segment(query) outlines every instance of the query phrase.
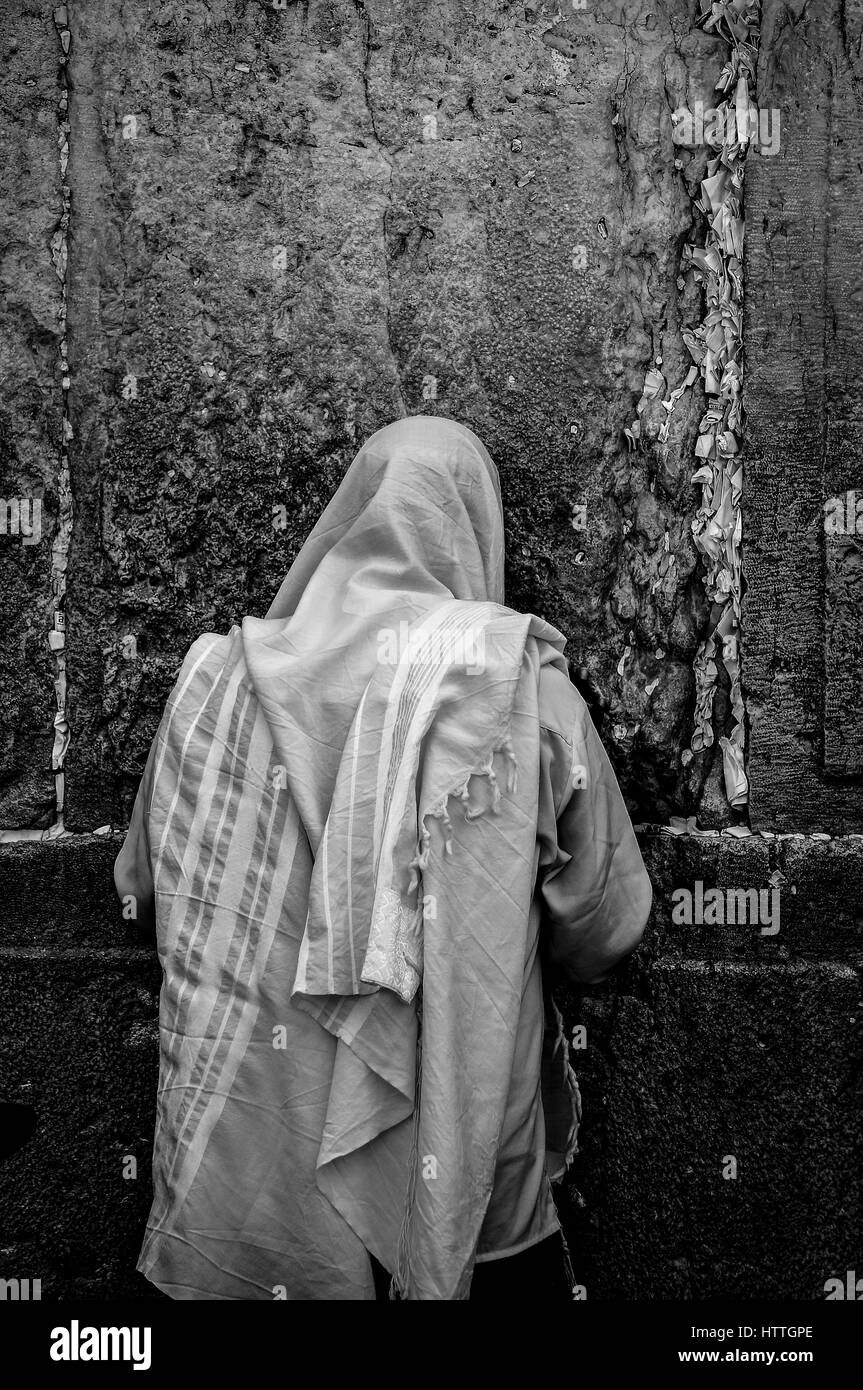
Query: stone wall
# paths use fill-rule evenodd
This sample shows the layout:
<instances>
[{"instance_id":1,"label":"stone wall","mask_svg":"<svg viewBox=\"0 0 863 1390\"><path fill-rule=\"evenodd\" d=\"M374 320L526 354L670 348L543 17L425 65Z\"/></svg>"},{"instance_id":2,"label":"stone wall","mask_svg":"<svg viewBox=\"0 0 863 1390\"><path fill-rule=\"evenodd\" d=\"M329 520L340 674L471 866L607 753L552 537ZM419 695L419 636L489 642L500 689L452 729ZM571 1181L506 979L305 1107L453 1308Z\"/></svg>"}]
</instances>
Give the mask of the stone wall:
<instances>
[{"instance_id":1,"label":"stone wall","mask_svg":"<svg viewBox=\"0 0 863 1390\"><path fill-rule=\"evenodd\" d=\"M798 1L766 5L760 69L760 103L778 107L784 124L780 158L752 160L747 176L747 404L750 426L744 544L747 581L745 656L753 815L758 823L837 832L860 829L863 822L863 625L863 447L861 443L863 308L859 226L863 202L859 154L863 122L863 4L829 0L812 7ZM856 493L861 497L860 528L825 533L825 502Z\"/></svg>"},{"instance_id":2,"label":"stone wall","mask_svg":"<svg viewBox=\"0 0 863 1390\"><path fill-rule=\"evenodd\" d=\"M23 500L30 509L30 537L0 534L0 604L5 618L0 653L0 701L3 735L0 751L0 826L49 826L54 818L52 657L46 640L51 621L51 533L58 515L56 484L62 428L62 395L57 369L60 335L61 294L50 247L62 211L61 179L57 152L58 48L52 18L30 5L23 15L3 16L4 80L0 94L2 197L0 201L0 283L3 306L3 330L0 339L3 391L0 403L0 497ZM40 536L37 541L31 501L41 498Z\"/></svg>"},{"instance_id":3,"label":"stone wall","mask_svg":"<svg viewBox=\"0 0 863 1390\"><path fill-rule=\"evenodd\" d=\"M561 995L569 1028L586 1027L586 1048L573 1053L585 1104L580 1146L560 1206L578 1275L590 1298L819 1298L826 1280L858 1267L862 1175L860 1117L863 1106L863 918L855 901L863 867L863 841L702 839L651 832L640 837L656 896L651 924L635 960L605 987ZM83 835L57 843L5 846L0 857L0 896L7 911L0 955L0 1040L5 1101L31 1107L35 1134L0 1167L0 1274L42 1279L43 1297L113 1297L153 1292L134 1269L150 1199L149 1174L158 1054L157 997L160 974L152 941L121 917L112 895L111 868L120 838ZM780 931L774 938L751 926L676 926L669 920L674 887L770 887L776 873L783 875Z\"/></svg>"},{"instance_id":4,"label":"stone wall","mask_svg":"<svg viewBox=\"0 0 863 1390\"><path fill-rule=\"evenodd\" d=\"M465 421L483 437L500 467L506 504L510 602L540 611L569 635L573 657L591 664L610 701L609 746L638 816L661 820L680 809L714 825L728 819L717 750L680 765L692 731L693 660L708 610L690 527L699 492L690 482L702 393L698 385L677 403L666 448L631 450L626 438L648 369L660 364L668 392L684 379L690 360L680 330L699 321L701 292L691 271L681 276L681 244L696 233L692 196L705 169L703 150L674 168L670 113L696 90L708 94L726 54L722 39L695 27L696 0L596 5L561 11L555 2L402 3L171 0L157 6L89 1L10 21L20 85L39 74L10 159L34 220L18 285L20 352L40 381L46 537L22 563L42 567L60 515L52 499L51 450L60 466L59 368L49 310L58 290L48 243L63 211L55 142L68 123L68 453L74 513L64 601L70 744L65 760L65 826L75 832L124 821L163 702L189 641L266 608L299 546L363 438L399 414L436 411ZM32 609L12 590L9 605L36 629L27 672L33 699L20 694L21 634L10 631L4 692L13 698L3 756L0 825L44 825L33 777L45 778L47 657L37 640L46 612L44 578ZM19 489L40 484L26 406L10 400L8 476ZM24 351L36 312L46 321L36 362ZM664 416L658 399L644 417L647 442ZM62 123L54 107L66 79L71 97ZM585 507L583 530L573 530L573 507Z\"/></svg>"}]
</instances>

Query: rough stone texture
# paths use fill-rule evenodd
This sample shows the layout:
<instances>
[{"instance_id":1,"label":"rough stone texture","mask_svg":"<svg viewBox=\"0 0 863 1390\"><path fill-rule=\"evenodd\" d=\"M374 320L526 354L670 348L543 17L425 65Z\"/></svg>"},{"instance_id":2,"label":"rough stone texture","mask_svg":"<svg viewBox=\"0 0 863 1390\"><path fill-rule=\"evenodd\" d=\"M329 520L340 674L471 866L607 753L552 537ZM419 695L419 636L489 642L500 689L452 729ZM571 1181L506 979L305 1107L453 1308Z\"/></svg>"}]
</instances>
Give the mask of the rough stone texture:
<instances>
[{"instance_id":1,"label":"rough stone texture","mask_svg":"<svg viewBox=\"0 0 863 1390\"><path fill-rule=\"evenodd\" d=\"M291 560L363 437L401 413L440 412L468 422L487 442L502 471L508 525L509 601L541 611L571 636L573 657L590 662L611 699L610 748L637 815L651 820L698 808L705 824L728 817L715 749L683 772L679 756L691 731L692 659L707 614L689 524L697 496L690 482L699 393L677 406L669 447L628 456L622 428L633 420L646 369L661 355L670 391L689 365L679 330L700 316L697 286L675 287L704 153L673 169L670 112L694 91L707 95L724 58L721 42L694 29L695 0L661 0L561 12L555 2L420 5L419 0L327 0L276 7L249 0L171 0L156 7L91 0L71 7L73 245L70 284L72 467L76 514L70 565L68 639L72 744L67 761L67 823L73 830L124 820L171 678L192 638L266 608ZM572 530L571 507L587 504L587 531ZM273 528L273 505L288 508L285 529Z\"/></svg>"},{"instance_id":2,"label":"rough stone texture","mask_svg":"<svg viewBox=\"0 0 863 1390\"><path fill-rule=\"evenodd\" d=\"M642 851L655 888L651 926L634 960L606 987L570 996L566 1021L587 1027L587 1048L572 1055L581 1080L585 1117L564 1213L577 1274L591 1298L823 1298L825 1280L856 1266L863 1209L863 1131L859 1120L863 1093L863 929L855 883L863 864L863 840L705 841L648 836ZM763 937L758 926L686 927L671 923L672 892L678 887L769 887L774 872L782 872L780 933ZM737 1178L722 1177L727 1157L737 1160Z\"/></svg>"},{"instance_id":3,"label":"rough stone texture","mask_svg":"<svg viewBox=\"0 0 863 1390\"><path fill-rule=\"evenodd\" d=\"M32 1106L38 1119L35 1135L3 1164L0 1222L4 1276L42 1278L42 1298L138 1295L149 1290L134 1268L149 1204L154 1095L158 1061L158 1036L155 1025L159 971L152 950L70 947L46 951L40 948L3 948L2 957L4 1099ZM137 1178L124 1178L124 1163L130 1155L137 1161Z\"/></svg>"},{"instance_id":4,"label":"rough stone texture","mask_svg":"<svg viewBox=\"0 0 863 1390\"><path fill-rule=\"evenodd\" d=\"M577 1273L590 1298L822 1298L825 1280L860 1265L863 1079L863 925L854 890L863 873L863 841L741 840L644 835L640 843L655 888L652 921L637 955L610 984L582 993L561 989L568 1026L587 1025L587 1049L573 1053L585 1100L581 1144L561 1206ZM79 836L48 845L0 846L0 898L7 907L0 953L0 1099L34 1106L39 1124L33 1136L0 1167L0 1277L42 1278L44 1298L125 1296L150 1290L134 1269L148 1204L157 1056L155 1018L159 973L151 940L121 917L110 871L121 837ZM763 938L757 926L685 928L670 923L672 892L701 878L706 886L766 887L777 870L783 874L780 935ZM122 1179L123 1155L138 1158L138 1179ZM729 1154L739 1162L737 1179L722 1178L722 1163Z\"/></svg>"},{"instance_id":5,"label":"rough stone texture","mask_svg":"<svg viewBox=\"0 0 863 1390\"><path fill-rule=\"evenodd\" d=\"M51 241L62 211L57 140L57 43L49 7L4 5L1 46L4 76L0 94L0 182L6 194L0 203L0 300L3 306L0 339L0 500L0 609L3 615L0 667L0 826L48 826L54 818L54 781L51 765L54 708L53 663L47 640L51 619L51 541L58 511L55 490L62 426L62 396L58 371L60 284L52 262ZM3 504L25 504L26 528L34 539L17 534ZM39 499L42 515L37 526L32 504Z\"/></svg>"},{"instance_id":6,"label":"rough stone texture","mask_svg":"<svg viewBox=\"0 0 863 1390\"><path fill-rule=\"evenodd\" d=\"M861 1218L861 1062L863 1058L863 1011L859 973L831 962L758 965L745 961L660 958L646 972L634 971L629 987L588 1002L574 1016L587 1025L588 1047L582 1074L585 1118L581 1153L571 1173L585 1206L570 1205L576 1270L592 1298L823 1298L825 1280L856 1266ZM723 1165L732 1155L737 1161L737 1178L723 1178Z\"/></svg>"},{"instance_id":7,"label":"rough stone texture","mask_svg":"<svg viewBox=\"0 0 863 1390\"><path fill-rule=\"evenodd\" d=\"M565 1214L577 1273L591 1298L818 1298L827 1279L854 1267L863 1212L863 1133L859 1120L863 1083L863 923L855 884L863 862L863 840L742 840L646 837L641 844L654 887L654 908L648 933L634 960L606 987L570 997L567 1020L587 1027L587 1049L573 1055L582 1082L585 1116ZM680 926L671 922L672 892L701 880L707 888L767 888L779 873L780 932L762 936L758 926ZM721 1176L728 1155L737 1158L738 1177Z\"/></svg>"},{"instance_id":8,"label":"rough stone texture","mask_svg":"<svg viewBox=\"0 0 863 1390\"><path fill-rule=\"evenodd\" d=\"M802 0L768 0L764 8L758 104L779 109L782 123L780 155L750 161L747 182L746 398L751 437L746 456L746 511L743 541L748 592L744 621L743 670L749 718L753 824L837 833L860 827L863 804L860 691L863 684L863 572L860 536L824 536L824 503L863 486L860 383L863 364L863 290L859 254L862 201L859 156L863 110L863 5L834 0L807 6Z\"/></svg>"},{"instance_id":9,"label":"rough stone texture","mask_svg":"<svg viewBox=\"0 0 863 1390\"><path fill-rule=\"evenodd\" d=\"M111 892L111 866L116 844L94 837L52 843L9 845L0 848L0 896L5 908L0 950L0 1101L32 1106L37 1124L32 1138L0 1166L0 1277L43 1278L42 1298L142 1296L154 1291L134 1270L151 1196L150 1169L158 1056L157 1009L160 971L152 943L132 924L124 923ZM123 1177L126 1157L137 1160L137 1178Z\"/></svg>"}]
</instances>

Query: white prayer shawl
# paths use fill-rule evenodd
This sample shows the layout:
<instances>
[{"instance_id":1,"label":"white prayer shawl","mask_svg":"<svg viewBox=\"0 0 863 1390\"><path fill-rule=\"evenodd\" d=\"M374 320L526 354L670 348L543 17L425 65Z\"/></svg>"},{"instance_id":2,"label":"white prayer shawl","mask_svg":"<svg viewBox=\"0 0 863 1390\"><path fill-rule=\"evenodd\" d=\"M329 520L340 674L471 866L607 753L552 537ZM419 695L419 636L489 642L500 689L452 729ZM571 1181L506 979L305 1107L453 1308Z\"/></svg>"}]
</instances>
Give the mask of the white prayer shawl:
<instances>
[{"instance_id":1,"label":"white prayer shawl","mask_svg":"<svg viewBox=\"0 0 863 1390\"><path fill-rule=\"evenodd\" d=\"M144 891L151 872L164 983L160 1007L161 1061L152 1209L139 1268L175 1298L372 1298L367 1249L390 1270L402 1298L465 1299L493 1181L519 1016L535 858L539 757L538 681L541 664L563 664L564 637L542 620L503 607L503 525L496 471L479 439L451 421L412 416L369 439L302 549L267 617L197 640L183 663L151 751L124 853Z\"/></svg>"}]
</instances>

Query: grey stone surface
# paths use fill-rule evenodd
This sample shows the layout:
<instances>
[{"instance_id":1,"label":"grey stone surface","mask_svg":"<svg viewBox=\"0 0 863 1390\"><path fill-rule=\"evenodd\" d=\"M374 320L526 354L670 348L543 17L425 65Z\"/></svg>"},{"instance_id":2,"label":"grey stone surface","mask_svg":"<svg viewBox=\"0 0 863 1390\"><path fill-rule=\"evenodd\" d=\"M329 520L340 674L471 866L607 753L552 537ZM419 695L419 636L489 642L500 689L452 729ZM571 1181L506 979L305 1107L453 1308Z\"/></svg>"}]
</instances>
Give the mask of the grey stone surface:
<instances>
[{"instance_id":1,"label":"grey stone surface","mask_svg":"<svg viewBox=\"0 0 863 1390\"><path fill-rule=\"evenodd\" d=\"M688 0L561 11L556 4L427 4L340 0L286 6L187 0L124 9L97 0L71 8L73 255L70 296L75 523L69 581L70 722L67 823L76 830L124 820L172 676L193 637L266 608L298 548L364 437L401 413L438 412L466 421L484 438L501 469L507 517L509 601L555 620L611 698L610 750L639 815L698 808L708 824L728 814L714 751L681 768L691 720L692 661L706 612L689 525L696 498L689 481L700 396L680 402L667 451L628 455L625 439L648 367L659 356L671 390L689 365L679 328L699 318L699 292L691 278L677 291L680 243L690 230L702 155L682 174L673 168L670 113L694 84L706 90L724 61L721 42L692 28L697 6ZM571 508L587 504L587 530L573 531ZM286 507L285 529L273 529L273 505Z\"/></svg>"},{"instance_id":2,"label":"grey stone surface","mask_svg":"<svg viewBox=\"0 0 863 1390\"><path fill-rule=\"evenodd\" d=\"M590 1297L638 1299L823 1298L825 1281L859 1265L861 1218L861 1060L863 1056L863 1011L859 970L828 962L679 959L660 955L645 972L633 967L628 985L581 1004L570 1016L586 1023L588 1044L581 1072L585 1113L580 1154L573 1163L572 1180L585 1205L571 1199L567 1216L576 1269ZM728 1158L736 1159L736 1177L724 1177Z\"/></svg>"},{"instance_id":3,"label":"grey stone surface","mask_svg":"<svg viewBox=\"0 0 863 1390\"><path fill-rule=\"evenodd\" d=\"M94 949L70 944L64 947L0 947L2 1100L32 1107L37 1128L27 1143L0 1166L0 1260L3 1277L41 1278L43 1299L136 1296L151 1290L134 1270L150 1199L150 1170L158 1048L156 1021L159 970L152 948L122 946ZM136 1177L124 1176L130 1157L137 1163Z\"/></svg>"},{"instance_id":4,"label":"grey stone surface","mask_svg":"<svg viewBox=\"0 0 863 1390\"><path fill-rule=\"evenodd\" d=\"M860 381L863 364L863 281L858 254L863 205L858 155L863 111L863 13L860 6L829 0L815 6L766 0L759 71L758 105L778 110L782 123L779 155L750 161L747 177L746 401L751 431L746 457L746 505L743 544L748 592L744 614L743 671L749 721L753 824L838 833L860 828L863 809L860 745L863 672L861 536L825 536L824 503L863 488Z\"/></svg>"},{"instance_id":5,"label":"grey stone surface","mask_svg":"<svg viewBox=\"0 0 863 1390\"><path fill-rule=\"evenodd\" d=\"M0 338L0 500L18 507L18 526L4 506L0 510L0 611L3 615L0 662L0 826L48 826L53 820L55 795L51 761L54 710L53 663L46 636L51 625L51 542L57 519L56 483L62 428L62 394L58 369L60 285L52 260L51 244L62 210L58 156L57 59L59 51L49 7L4 8L1 43L4 76L0 89L0 258L1 331ZM21 506L32 538L21 533ZM37 502L42 512L37 527L34 507Z\"/></svg>"},{"instance_id":6,"label":"grey stone surface","mask_svg":"<svg viewBox=\"0 0 863 1390\"><path fill-rule=\"evenodd\" d=\"M587 1048L573 1053L585 1102L580 1147L560 1203L577 1273L590 1298L823 1298L824 1281L860 1264L863 1047L863 926L853 890L863 871L863 840L709 840L648 834L640 839L655 891L651 924L637 955L607 984L587 992L557 987L569 1028L587 1026ZM43 1297L119 1297L148 1291L134 1269L149 1199L148 1175L157 1070L156 1011L159 971L151 939L121 918L110 871L121 837L79 836L55 844L0 846L0 897L5 909L0 947L0 1100L33 1106L38 1123L34 1135L0 1167L1 1274L43 1279ZM784 875L780 934L762 938L758 926L684 928L671 922L672 893L681 886L768 887L776 871ZM138 1179L122 1179L124 1154L138 1158ZM736 1157L738 1177L722 1178L726 1157Z\"/></svg>"}]
</instances>

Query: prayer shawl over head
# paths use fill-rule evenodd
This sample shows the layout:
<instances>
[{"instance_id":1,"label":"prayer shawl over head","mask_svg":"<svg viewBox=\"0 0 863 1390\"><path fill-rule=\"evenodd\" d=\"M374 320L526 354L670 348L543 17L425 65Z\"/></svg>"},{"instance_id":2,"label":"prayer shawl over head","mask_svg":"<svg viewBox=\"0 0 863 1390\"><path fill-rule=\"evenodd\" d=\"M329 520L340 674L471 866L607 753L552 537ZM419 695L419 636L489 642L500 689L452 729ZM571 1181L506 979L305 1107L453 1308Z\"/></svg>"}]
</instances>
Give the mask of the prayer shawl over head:
<instances>
[{"instance_id":1,"label":"prayer shawl over head","mask_svg":"<svg viewBox=\"0 0 863 1390\"><path fill-rule=\"evenodd\" d=\"M539 756L538 678L547 662L564 669L563 636L541 619L503 607L503 520L496 469L473 432L445 419L412 416L381 430L365 443L293 564L267 616L197 640L184 660L150 754L122 857L145 898L151 873L163 986L160 1010L161 1066L154 1162L155 1195L139 1269L174 1298L372 1298L368 1249L392 1272L402 1298L466 1299L479 1236L492 1189L518 1022L535 859Z\"/></svg>"}]
</instances>

